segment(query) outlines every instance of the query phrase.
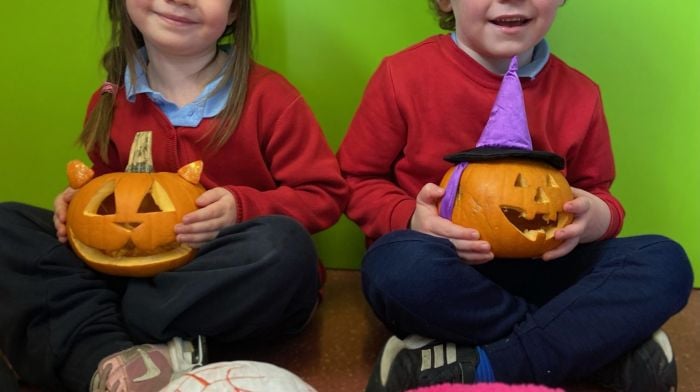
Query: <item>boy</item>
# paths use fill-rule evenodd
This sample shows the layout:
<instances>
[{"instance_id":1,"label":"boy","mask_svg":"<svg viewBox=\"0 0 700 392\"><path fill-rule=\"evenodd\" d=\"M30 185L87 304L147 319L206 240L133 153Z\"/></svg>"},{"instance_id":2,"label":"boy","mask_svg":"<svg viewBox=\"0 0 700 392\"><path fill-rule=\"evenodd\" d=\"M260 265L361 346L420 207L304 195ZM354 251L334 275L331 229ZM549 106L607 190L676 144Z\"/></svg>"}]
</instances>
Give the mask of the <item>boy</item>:
<instances>
[{"instance_id":1,"label":"boy","mask_svg":"<svg viewBox=\"0 0 700 392\"><path fill-rule=\"evenodd\" d=\"M587 378L622 391L670 391L676 384L675 364L666 335L658 330L667 319L685 306L693 279L686 253L677 243L660 236L617 238L625 212L610 190L615 173L609 136L597 85L550 53L544 38L563 0L437 0L433 5L441 18L440 25L453 33L432 37L384 60L372 78L337 156L352 193L346 214L361 227L371 245L362 263L363 291L377 315L395 335L386 344L367 387L368 391L395 391L444 382L532 382L553 385ZM567 164L563 172L573 189L575 199L564 206L576 219L554 235L563 243L538 259L498 259L474 229L459 226L439 216L437 206L445 191L436 185L450 165L442 157L475 145L487 121L503 76L512 57L517 57L529 130L535 148L562 156Z\"/></svg>"}]
</instances>

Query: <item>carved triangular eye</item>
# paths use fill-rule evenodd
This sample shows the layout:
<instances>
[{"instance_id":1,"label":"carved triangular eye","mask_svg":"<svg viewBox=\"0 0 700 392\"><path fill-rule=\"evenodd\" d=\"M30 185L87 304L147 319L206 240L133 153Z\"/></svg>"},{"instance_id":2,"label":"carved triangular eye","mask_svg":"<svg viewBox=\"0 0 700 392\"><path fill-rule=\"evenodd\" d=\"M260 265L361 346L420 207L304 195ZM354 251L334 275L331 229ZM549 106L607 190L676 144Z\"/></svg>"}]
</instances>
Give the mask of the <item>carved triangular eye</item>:
<instances>
[{"instance_id":1,"label":"carved triangular eye","mask_svg":"<svg viewBox=\"0 0 700 392\"><path fill-rule=\"evenodd\" d=\"M144 197L138 211L139 213L160 212L168 212L175 211L175 207L165 188L158 182L154 181L150 190Z\"/></svg>"},{"instance_id":2,"label":"carved triangular eye","mask_svg":"<svg viewBox=\"0 0 700 392\"><path fill-rule=\"evenodd\" d=\"M153 197L150 192L146 194L142 200L137 213L143 213L160 212L162 211L157 204Z\"/></svg>"},{"instance_id":3,"label":"carved triangular eye","mask_svg":"<svg viewBox=\"0 0 700 392\"><path fill-rule=\"evenodd\" d=\"M559 184L557 182L551 174L547 174L546 183L548 187L550 187L559 188Z\"/></svg>"},{"instance_id":4,"label":"carved triangular eye","mask_svg":"<svg viewBox=\"0 0 700 392\"><path fill-rule=\"evenodd\" d=\"M116 203L114 191L115 189L115 184L113 180L105 183L98 189L94 193L92 197L85 207L84 212L87 215L111 215L116 213Z\"/></svg>"},{"instance_id":5,"label":"carved triangular eye","mask_svg":"<svg viewBox=\"0 0 700 392\"><path fill-rule=\"evenodd\" d=\"M116 210L116 206L115 197L114 193L110 193L99 205L96 212L97 215L111 215L115 214Z\"/></svg>"},{"instance_id":6,"label":"carved triangular eye","mask_svg":"<svg viewBox=\"0 0 700 392\"><path fill-rule=\"evenodd\" d=\"M528 186L527 181L524 176L520 173L516 177L514 185L516 187L523 187L523 188Z\"/></svg>"}]
</instances>

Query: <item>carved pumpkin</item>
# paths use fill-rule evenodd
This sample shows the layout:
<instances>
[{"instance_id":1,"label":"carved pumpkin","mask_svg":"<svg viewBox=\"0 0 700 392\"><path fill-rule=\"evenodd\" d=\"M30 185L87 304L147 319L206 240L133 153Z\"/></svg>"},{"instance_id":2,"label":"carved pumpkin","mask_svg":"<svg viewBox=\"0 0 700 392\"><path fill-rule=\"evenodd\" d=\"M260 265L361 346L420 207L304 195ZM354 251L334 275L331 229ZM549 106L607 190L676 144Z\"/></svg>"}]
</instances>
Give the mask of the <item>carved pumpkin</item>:
<instances>
[{"instance_id":1,"label":"carved pumpkin","mask_svg":"<svg viewBox=\"0 0 700 392\"><path fill-rule=\"evenodd\" d=\"M70 186L78 189L70 203L67 214L67 235L74 252L93 269L107 274L140 277L149 276L181 266L193 257L194 249L176 242L173 227L188 213L196 209L195 200L205 189L198 183L202 168L202 161L197 161L182 167L177 173L159 172L119 172L106 174L93 179L92 171L80 161L71 161L67 168Z\"/></svg>"},{"instance_id":2,"label":"carved pumpkin","mask_svg":"<svg viewBox=\"0 0 700 392\"><path fill-rule=\"evenodd\" d=\"M532 160L514 159L500 159L480 162L472 162L467 165L462 174L454 202L451 220L456 224L476 229L480 234L480 238L490 243L493 252L496 257L511 258L522 258L539 257L545 252L556 247L560 242L553 238L555 230L563 227L573 221L573 215L563 211L563 204L573 198L572 191L562 173L546 163ZM455 167L451 167L444 176L440 186L445 187Z\"/></svg>"}]
</instances>

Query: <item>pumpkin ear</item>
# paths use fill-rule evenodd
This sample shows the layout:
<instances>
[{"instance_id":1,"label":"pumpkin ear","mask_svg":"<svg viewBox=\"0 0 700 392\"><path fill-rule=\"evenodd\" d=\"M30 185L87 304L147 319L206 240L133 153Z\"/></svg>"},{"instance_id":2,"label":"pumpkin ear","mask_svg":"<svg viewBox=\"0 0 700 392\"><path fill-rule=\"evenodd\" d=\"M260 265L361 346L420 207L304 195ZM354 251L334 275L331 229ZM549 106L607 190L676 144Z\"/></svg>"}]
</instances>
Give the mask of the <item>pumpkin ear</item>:
<instances>
[{"instance_id":1,"label":"pumpkin ear","mask_svg":"<svg viewBox=\"0 0 700 392\"><path fill-rule=\"evenodd\" d=\"M203 161L199 160L190 163L180 168L177 173L183 178L189 182L193 184L198 184L200 179L201 174L203 169Z\"/></svg>"},{"instance_id":2,"label":"pumpkin ear","mask_svg":"<svg viewBox=\"0 0 700 392\"><path fill-rule=\"evenodd\" d=\"M80 160L72 160L67 163L67 167L66 167L69 184L71 188L77 189L81 187L92 179L94 175L94 171L91 169Z\"/></svg>"}]
</instances>

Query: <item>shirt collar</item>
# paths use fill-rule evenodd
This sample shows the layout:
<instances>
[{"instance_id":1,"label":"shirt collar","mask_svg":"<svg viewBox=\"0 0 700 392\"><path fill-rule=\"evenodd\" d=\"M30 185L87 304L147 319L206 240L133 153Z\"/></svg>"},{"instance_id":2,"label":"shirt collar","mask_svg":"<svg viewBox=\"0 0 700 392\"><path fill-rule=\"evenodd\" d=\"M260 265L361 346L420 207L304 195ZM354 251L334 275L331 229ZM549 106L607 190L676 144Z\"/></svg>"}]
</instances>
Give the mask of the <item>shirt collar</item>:
<instances>
[{"instance_id":1,"label":"shirt collar","mask_svg":"<svg viewBox=\"0 0 700 392\"><path fill-rule=\"evenodd\" d=\"M131 72L128 66L125 72L124 81L127 99L130 103L135 101L138 94L144 94L158 106L174 126L197 127L203 119L216 116L223 110L228 100L228 95L232 83L230 81L225 88L221 88L212 95L212 93L223 79L223 75L218 76L206 85L198 97L187 105L180 107L169 101L159 92L151 89L143 64L147 62L147 54L145 48L141 48L136 55L143 61L134 61L134 72L136 77L132 80Z\"/></svg>"},{"instance_id":2,"label":"shirt collar","mask_svg":"<svg viewBox=\"0 0 700 392\"><path fill-rule=\"evenodd\" d=\"M533 48L533 57L531 62L519 68L517 72L518 76L527 78L534 79L545 66L550 56L550 50L547 42L544 38ZM457 41L456 33L452 31L451 36L455 44Z\"/></svg>"}]
</instances>

